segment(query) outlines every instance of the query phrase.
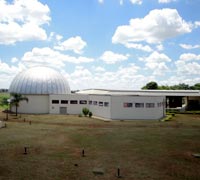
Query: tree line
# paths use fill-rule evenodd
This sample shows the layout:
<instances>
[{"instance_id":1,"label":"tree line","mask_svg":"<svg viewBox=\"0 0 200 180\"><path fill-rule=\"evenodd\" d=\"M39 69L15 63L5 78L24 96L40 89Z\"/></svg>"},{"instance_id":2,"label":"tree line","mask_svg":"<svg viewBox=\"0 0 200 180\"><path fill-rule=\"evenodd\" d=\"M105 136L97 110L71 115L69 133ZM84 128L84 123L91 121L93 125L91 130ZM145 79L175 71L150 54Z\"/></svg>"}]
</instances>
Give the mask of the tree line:
<instances>
[{"instance_id":1,"label":"tree line","mask_svg":"<svg viewBox=\"0 0 200 180\"><path fill-rule=\"evenodd\" d=\"M152 81L146 84L146 85L142 87L143 90L147 89L151 89L164 90L200 90L200 83L197 83L191 86L187 84L183 83L181 83L177 85L167 86L169 85L162 85L160 86L156 83L158 82Z\"/></svg>"}]
</instances>

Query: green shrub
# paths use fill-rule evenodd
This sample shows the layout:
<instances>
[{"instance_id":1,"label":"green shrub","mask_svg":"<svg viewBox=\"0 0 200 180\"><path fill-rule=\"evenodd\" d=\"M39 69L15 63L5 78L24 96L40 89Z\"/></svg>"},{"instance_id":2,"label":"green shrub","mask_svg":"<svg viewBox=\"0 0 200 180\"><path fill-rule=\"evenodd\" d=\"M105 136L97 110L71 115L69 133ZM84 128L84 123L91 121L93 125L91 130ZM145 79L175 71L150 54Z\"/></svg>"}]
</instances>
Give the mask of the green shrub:
<instances>
[{"instance_id":1,"label":"green shrub","mask_svg":"<svg viewBox=\"0 0 200 180\"><path fill-rule=\"evenodd\" d=\"M93 114L92 113L90 110L89 115L90 119L91 118Z\"/></svg>"},{"instance_id":2,"label":"green shrub","mask_svg":"<svg viewBox=\"0 0 200 180\"><path fill-rule=\"evenodd\" d=\"M87 116L89 113L89 109L88 108L83 108L82 111L82 113L85 115L83 116Z\"/></svg>"}]
</instances>

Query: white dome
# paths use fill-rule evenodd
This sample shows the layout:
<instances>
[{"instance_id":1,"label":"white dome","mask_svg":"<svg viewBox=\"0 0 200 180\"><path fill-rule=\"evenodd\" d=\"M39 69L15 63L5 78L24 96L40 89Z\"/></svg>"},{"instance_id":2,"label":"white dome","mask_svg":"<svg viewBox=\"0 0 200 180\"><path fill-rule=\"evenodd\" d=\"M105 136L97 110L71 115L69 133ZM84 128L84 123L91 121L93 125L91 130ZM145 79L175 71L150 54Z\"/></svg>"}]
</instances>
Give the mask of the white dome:
<instances>
[{"instance_id":1,"label":"white dome","mask_svg":"<svg viewBox=\"0 0 200 180\"><path fill-rule=\"evenodd\" d=\"M13 80L10 86L9 91L11 93L30 94L69 94L70 92L70 88L68 83L66 79L58 72L50 68L46 67L33 67L18 74Z\"/></svg>"}]
</instances>

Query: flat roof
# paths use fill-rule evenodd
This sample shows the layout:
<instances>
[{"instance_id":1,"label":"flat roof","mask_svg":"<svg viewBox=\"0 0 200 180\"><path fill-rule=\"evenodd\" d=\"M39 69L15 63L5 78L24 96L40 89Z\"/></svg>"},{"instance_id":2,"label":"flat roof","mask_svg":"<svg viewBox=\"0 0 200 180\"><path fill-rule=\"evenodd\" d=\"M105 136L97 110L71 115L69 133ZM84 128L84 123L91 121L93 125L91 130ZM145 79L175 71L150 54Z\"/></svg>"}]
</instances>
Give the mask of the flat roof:
<instances>
[{"instance_id":1,"label":"flat roof","mask_svg":"<svg viewBox=\"0 0 200 180\"><path fill-rule=\"evenodd\" d=\"M118 90L100 89L84 89L86 90L82 90L75 93L79 94L83 94L96 95L121 95L144 96L200 96L200 91L198 90Z\"/></svg>"}]
</instances>

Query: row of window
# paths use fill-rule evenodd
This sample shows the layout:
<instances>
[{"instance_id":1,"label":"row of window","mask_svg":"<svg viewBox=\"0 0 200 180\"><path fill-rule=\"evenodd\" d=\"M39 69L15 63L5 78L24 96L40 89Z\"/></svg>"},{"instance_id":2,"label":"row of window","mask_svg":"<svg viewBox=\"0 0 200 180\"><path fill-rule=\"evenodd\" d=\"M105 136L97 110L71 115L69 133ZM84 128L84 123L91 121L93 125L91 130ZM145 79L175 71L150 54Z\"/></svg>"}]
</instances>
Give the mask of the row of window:
<instances>
[{"instance_id":1,"label":"row of window","mask_svg":"<svg viewBox=\"0 0 200 180\"><path fill-rule=\"evenodd\" d=\"M133 103L125 102L124 104L123 102L123 107L126 108L130 108L134 106L136 107L134 108L144 108L144 106L147 108L154 108L155 107L155 103ZM157 102L157 107L160 107L164 105L162 104L164 103L160 102L158 104Z\"/></svg>"},{"instance_id":2,"label":"row of window","mask_svg":"<svg viewBox=\"0 0 200 180\"><path fill-rule=\"evenodd\" d=\"M79 104L77 103L82 104L87 104L87 100L79 100L79 103L78 100L70 100L68 103L68 100L59 100L61 101L57 100L52 100L52 104L60 104L58 103L65 104L69 104L67 103L72 104ZM97 101L89 101L89 103L88 101L89 105L95 105L107 107L109 106L109 102Z\"/></svg>"}]
</instances>

